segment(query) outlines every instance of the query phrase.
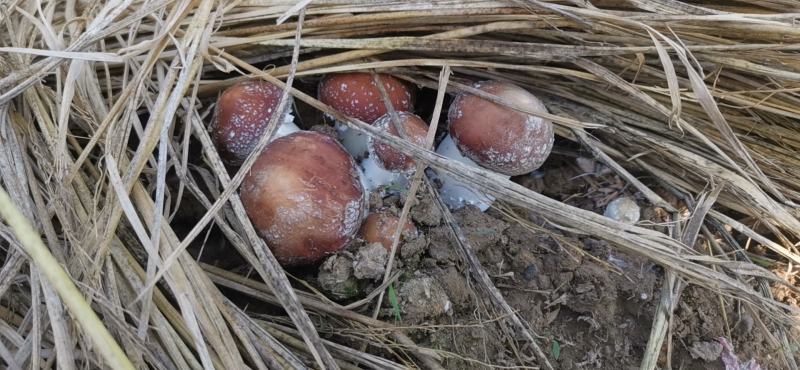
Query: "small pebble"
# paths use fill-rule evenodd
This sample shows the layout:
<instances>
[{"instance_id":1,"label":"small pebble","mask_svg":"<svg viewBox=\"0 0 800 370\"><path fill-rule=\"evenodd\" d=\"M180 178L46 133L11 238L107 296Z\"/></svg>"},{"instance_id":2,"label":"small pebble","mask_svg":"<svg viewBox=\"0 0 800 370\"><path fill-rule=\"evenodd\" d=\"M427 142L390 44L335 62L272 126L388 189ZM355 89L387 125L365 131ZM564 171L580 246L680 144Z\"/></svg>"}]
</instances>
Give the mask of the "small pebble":
<instances>
[{"instance_id":1,"label":"small pebble","mask_svg":"<svg viewBox=\"0 0 800 370\"><path fill-rule=\"evenodd\" d=\"M583 157L579 157L575 159L577 165L581 170L585 174L593 174L596 169L596 161L591 158Z\"/></svg>"},{"instance_id":2,"label":"small pebble","mask_svg":"<svg viewBox=\"0 0 800 370\"><path fill-rule=\"evenodd\" d=\"M640 217L640 208L632 198L628 197L621 197L616 199L608 204L604 213L604 216L631 225L637 223Z\"/></svg>"}]
</instances>

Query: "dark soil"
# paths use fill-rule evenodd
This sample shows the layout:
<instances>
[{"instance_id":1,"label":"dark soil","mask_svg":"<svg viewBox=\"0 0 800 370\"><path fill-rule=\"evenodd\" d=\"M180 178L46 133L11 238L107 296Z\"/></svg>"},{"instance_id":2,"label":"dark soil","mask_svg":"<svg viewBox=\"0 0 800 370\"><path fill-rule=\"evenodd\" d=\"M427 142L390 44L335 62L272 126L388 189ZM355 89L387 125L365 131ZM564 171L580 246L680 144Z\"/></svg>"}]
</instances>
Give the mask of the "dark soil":
<instances>
[{"instance_id":1,"label":"dark soil","mask_svg":"<svg viewBox=\"0 0 800 370\"><path fill-rule=\"evenodd\" d=\"M536 214L520 216L525 220L512 219L493 208L484 214L469 206L454 214L471 245L477 252L483 265L510 305L543 337L539 342L557 369L638 369L647 344L664 274L663 269L644 258L618 252L604 242L590 237L574 237L548 225ZM453 305L452 310L435 315L421 315L418 311L411 317L403 317L404 324L420 325L420 329L411 332L418 344L453 353L446 357L445 367L449 369L475 369L518 365L527 352L524 347L517 353L497 319L501 314L493 310L490 303L481 299L461 262L446 225L420 225L427 236L429 246L417 262L404 265L410 275L399 284L414 281L413 274L433 276ZM684 291L675 315L672 330L671 367L681 369L725 369L719 355L718 337L728 338L742 362L754 358L765 369L780 369L784 366L759 325L741 304L699 287L689 286ZM605 204L622 194L642 199L613 174L584 175L574 161L562 160L559 167L546 169L535 175L518 181L557 199L602 214ZM642 225L663 231L664 212L639 201L642 208ZM658 365L665 366L667 355L663 351Z\"/></svg>"}]
</instances>

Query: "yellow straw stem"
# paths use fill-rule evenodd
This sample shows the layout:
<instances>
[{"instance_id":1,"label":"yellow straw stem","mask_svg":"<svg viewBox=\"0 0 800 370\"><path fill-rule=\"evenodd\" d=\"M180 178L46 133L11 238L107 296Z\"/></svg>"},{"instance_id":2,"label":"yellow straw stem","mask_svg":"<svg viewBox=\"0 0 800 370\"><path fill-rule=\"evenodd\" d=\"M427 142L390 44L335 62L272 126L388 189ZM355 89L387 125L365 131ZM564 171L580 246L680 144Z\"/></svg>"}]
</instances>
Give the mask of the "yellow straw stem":
<instances>
[{"instance_id":1,"label":"yellow straw stem","mask_svg":"<svg viewBox=\"0 0 800 370\"><path fill-rule=\"evenodd\" d=\"M0 215L12 229L19 243L28 255L31 261L39 270L59 295L71 314L78 322L85 332L92 340L98 351L112 369L134 369L134 367L124 352L83 297L69 276L52 255L30 223L17 208L3 188L0 186Z\"/></svg>"}]
</instances>

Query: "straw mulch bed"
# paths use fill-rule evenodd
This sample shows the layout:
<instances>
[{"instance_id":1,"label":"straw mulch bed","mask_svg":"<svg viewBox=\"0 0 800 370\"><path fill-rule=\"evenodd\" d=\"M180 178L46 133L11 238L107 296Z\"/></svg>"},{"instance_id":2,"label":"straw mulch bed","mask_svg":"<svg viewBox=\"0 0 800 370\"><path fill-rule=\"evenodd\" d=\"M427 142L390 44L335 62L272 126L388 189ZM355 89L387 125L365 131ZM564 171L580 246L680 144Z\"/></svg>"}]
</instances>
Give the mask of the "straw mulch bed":
<instances>
[{"instance_id":1,"label":"straw mulch bed","mask_svg":"<svg viewBox=\"0 0 800 370\"><path fill-rule=\"evenodd\" d=\"M749 329L764 341L749 343L745 335L733 338L737 347L776 368L797 369L798 279L800 224L800 8L795 1L500 1L230 1L190 0L41 1L6 0L0 6L0 175L0 247L0 363L9 368L337 368L471 367L612 368L621 363L647 369L679 365L676 355L690 345L680 333L698 329L677 320L700 298L724 318L724 334L731 334L744 314L757 322ZM488 265L485 252L477 253L458 217L444 210L442 227L452 233L449 244L472 292L451 326L484 328L502 348L476 357L471 349L436 345L434 324L397 322L392 315L377 315L376 305L397 309L393 290L378 284L354 302L333 302L306 280L314 271L283 271L250 225L236 191L254 156L239 169L224 166L206 132L217 92L241 78L260 78L288 88L305 128L324 122L323 113L385 140L423 164L489 192L500 200L491 216L559 241L576 241L568 253L591 254L582 242L591 239L622 255L659 266L654 296L637 320L645 323L644 338L622 363L590 356L597 334L565 338L557 328L564 315L543 325L525 302L537 294L508 291L508 266ZM450 97L476 80L501 79L521 85L544 99L556 128L558 154L593 158L642 202L665 217L662 224L623 225L560 197L532 190L529 179L501 180L485 170L465 167L337 113L315 99L314 86L322 74L355 69L392 73L423 88L424 119L439 118L441 134ZM201 255L198 245L222 255L239 254L235 263L216 263ZM417 176L409 192L428 193L423 176ZM558 306L560 293L547 297L543 310ZM583 263L614 268L586 256ZM600 328L623 325L599 320Z\"/></svg>"}]
</instances>

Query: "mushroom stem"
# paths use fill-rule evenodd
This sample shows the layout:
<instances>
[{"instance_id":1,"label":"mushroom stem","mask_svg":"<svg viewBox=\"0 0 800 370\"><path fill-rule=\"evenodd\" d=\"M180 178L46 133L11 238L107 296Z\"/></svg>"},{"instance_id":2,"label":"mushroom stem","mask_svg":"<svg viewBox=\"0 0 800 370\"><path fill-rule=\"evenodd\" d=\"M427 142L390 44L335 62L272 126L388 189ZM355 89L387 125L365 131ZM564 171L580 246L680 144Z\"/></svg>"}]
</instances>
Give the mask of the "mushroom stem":
<instances>
[{"instance_id":1,"label":"mushroom stem","mask_svg":"<svg viewBox=\"0 0 800 370\"><path fill-rule=\"evenodd\" d=\"M360 160L366 157L368 153L368 143L366 135L356 130L348 128L350 127L337 121L335 124L336 129L341 143L346 149L356 160Z\"/></svg>"},{"instance_id":2,"label":"mushroom stem","mask_svg":"<svg viewBox=\"0 0 800 370\"><path fill-rule=\"evenodd\" d=\"M405 186L409 183L405 174L388 171L382 168L377 162L369 153L367 136L359 131L353 129L349 129L346 125L336 122L335 127L338 133L340 143L354 159L358 162L361 182L368 194L383 186L394 184L400 186Z\"/></svg>"},{"instance_id":3,"label":"mushroom stem","mask_svg":"<svg viewBox=\"0 0 800 370\"><path fill-rule=\"evenodd\" d=\"M405 174L388 171L381 167L373 157L369 153L367 136L359 131L353 129L349 129L346 125L336 122L335 127L338 133L340 142L347 151L358 162L361 182L368 194L383 186L394 184L400 186L407 186L408 180Z\"/></svg>"},{"instance_id":4,"label":"mushroom stem","mask_svg":"<svg viewBox=\"0 0 800 370\"><path fill-rule=\"evenodd\" d=\"M291 111L287 111L284 116L283 121L279 125L272 139L273 140L290 134L301 130L294 122L294 117Z\"/></svg>"},{"instance_id":5,"label":"mushroom stem","mask_svg":"<svg viewBox=\"0 0 800 370\"><path fill-rule=\"evenodd\" d=\"M393 172L383 169L371 155L360 162L360 166L364 174L364 184L368 192L370 193L383 186L390 185L396 185L400 188L404 188L408 186L408 177L403 173Z\"/></svg>"},{"instance_id":6,"label":"mushroom stem","mask_svg":"<svg viewBox=\"0 0 800 370\"><path fill-rule=\"evenodd\" d=\"M468 204L476 206L483 212L487 210L496 199L492 196L485 194L466 185L443 173L437 173L436 176L440 181L442 185L440 191L442 198L451 210L457 210ZM479 167L477 163L462 155L449 133L442 141L435 152L447 158L449 158L470 166ZM497 174L499 176L510 178L510 176Z\"/></svg>"}]
</instances>

